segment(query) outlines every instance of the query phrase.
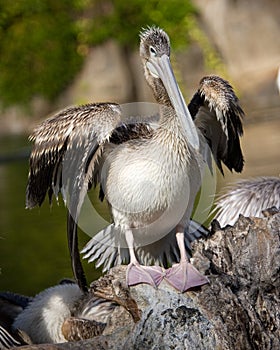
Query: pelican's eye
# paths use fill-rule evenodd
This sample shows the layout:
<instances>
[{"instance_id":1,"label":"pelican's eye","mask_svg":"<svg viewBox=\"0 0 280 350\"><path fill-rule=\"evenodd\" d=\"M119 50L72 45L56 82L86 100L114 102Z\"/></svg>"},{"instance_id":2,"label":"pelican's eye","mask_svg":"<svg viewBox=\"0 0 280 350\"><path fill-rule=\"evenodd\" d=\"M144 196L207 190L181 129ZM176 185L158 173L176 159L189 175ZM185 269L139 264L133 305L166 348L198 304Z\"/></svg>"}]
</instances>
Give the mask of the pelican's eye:
<instances>
[{"instance_id":1,"label":"pelican's eye","mask_svg":"<svg viewBox=\"0 0 280 350\"><path fill-rule=\"evenodd\" d=\"M150 55L153 57L155 57L157 53L154 47L152 46L149 47Z\"/></svg>"}]
</instances>

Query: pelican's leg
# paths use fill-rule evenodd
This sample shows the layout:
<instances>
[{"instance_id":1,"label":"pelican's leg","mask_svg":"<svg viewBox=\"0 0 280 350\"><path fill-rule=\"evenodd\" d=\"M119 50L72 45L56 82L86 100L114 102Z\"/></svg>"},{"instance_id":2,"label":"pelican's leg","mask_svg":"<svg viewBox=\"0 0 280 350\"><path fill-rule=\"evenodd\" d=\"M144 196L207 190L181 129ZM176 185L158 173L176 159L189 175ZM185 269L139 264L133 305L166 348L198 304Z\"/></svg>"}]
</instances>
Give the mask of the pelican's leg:
<instances>
[{"instance_id":1,"label":"pelican's leg","mask_svg":"<svg viewBox=\"0 0 280 350\"><path fill-rule=\"evenodd\" d=\"M128 266L126 276L128 286L137 285L137 284L146 283L151 285L156 288L161 282L164 276L163 269L159 266L146 266L140 265L136 257L133 246L134 241L132 231L127 229L126 234L126 240L128 245L130 257L130 263Z\"/></svg>"},{"instance_id":2,"label":"pelican's leg","mask_svg":"<svg viewBox=\"0 0 280 350\"><path fill-rule=\"evenodd\" d=\"M173 287L182 292L184 292L190 288L202 285L209 283L208 279L197 270L188 260L186 253L185 245L184 240L184 230L178 226L177 229L180 228L180 230L177 230L176 237L179 248L180 254L180 262L174 265L166 271L166 279Z\"/></svg>"}]
</instances>

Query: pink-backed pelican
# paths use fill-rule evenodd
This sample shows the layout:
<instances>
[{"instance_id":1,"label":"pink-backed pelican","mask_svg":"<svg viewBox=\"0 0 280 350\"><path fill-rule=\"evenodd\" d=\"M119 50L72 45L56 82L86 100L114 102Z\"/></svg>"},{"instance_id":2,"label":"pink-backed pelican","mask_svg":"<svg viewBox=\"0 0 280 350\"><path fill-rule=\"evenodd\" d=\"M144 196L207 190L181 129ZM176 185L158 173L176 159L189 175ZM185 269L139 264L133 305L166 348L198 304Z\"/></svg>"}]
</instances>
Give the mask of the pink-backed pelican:
<instances>
[{"instance_id":1,"label":"pink-backed pelican","mask_svg":"<svg viewBox=\"0 0 280 350\"><path fill-rule=\"evenodd\" d=\"M114 103L94 103L66 109L46 120L34 130L30 140L35 141L31 157L26 199L26 205L29 209L42 204L47 193L50 199L61 192L68 205L68 240L74 275L82 290L86 291L86 282L79 256L77 237L77 223L83 201L89 188L99 183L101 187L101 198L105 197L111 210L112 224L93 237L82 251L89 260L103 265L105 269L128 260L127 280L128 286L146 282L157 287L164 277L171 285L181 291L208 283L207 278L197 271L189 261L186 252L186 245L195 238L188 228L196 195L201 185L202 177L201 169L208 160L211 151L220 170L222 171L222 162L231 170L242 172L243 160L239 139L242 134L242 120L243 112L236 96L228 82L216 76L208 76L203 78L197 91L187 107L175 78L170 62L170 43L168 35L161 29L156 27L150 27L140 33L140 52L146 80L152 90L160 111L155 118L148 118L126 123L122 106ZM167 270L162 269L169 264L174 264ZM114 245L104 243L114 241Z\"/></svg>"}]
</instances>

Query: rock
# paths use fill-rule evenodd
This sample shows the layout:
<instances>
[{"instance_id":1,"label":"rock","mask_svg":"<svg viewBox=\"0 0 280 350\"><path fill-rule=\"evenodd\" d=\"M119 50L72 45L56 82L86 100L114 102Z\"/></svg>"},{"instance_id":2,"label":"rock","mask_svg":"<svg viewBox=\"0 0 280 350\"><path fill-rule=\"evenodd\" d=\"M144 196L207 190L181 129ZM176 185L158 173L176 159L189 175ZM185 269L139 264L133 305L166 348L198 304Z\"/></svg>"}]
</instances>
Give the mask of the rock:
<instances>
[{"instance_id":1,"label":"rock","mask_svg":"<svg viewBox=\"0 0 280 350\"><path fill-rule=\"evenodd\" d=\"M86 341L53 345L28 346L21 349L140 349L174 349L178 350L211 349L280 349L280 314L279 310L280 288L279 268L280 264L280 212L266 211L266 218L246 218L241 216L235 225L220 229L219 225L214 223L211 235L205 240L198 241L194 245L193 264L208 276L210 283L186 293L179 293L163 281L157 290L145 284L130 288L130 294L124 286L126 267L122 266L113 269L98 281L93 283L92 292L96 295L105 294L116 301L116 295L122 304L116 314L112 314L111 320L102 335Z\"/></svg>"}]
</instances>

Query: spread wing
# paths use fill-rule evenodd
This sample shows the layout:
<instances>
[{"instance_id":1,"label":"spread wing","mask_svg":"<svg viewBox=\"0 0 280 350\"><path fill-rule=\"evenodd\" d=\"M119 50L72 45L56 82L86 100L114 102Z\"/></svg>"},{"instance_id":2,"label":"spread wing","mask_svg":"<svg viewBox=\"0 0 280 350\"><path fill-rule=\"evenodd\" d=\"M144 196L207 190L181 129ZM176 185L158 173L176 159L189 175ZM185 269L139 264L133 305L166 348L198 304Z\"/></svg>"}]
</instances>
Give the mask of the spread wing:
<instances>
[{"instance_id":1,"label":"spread wing","mask_svg":"<svg viewBox=\"0 0 280 350\"><path fill-rule=\"evenodd\" d=\"M121 114L120 107L115 104L89 104L84 106L67 108L50 118L46 120L36 128L30 138L35 143L30 158L30 166L26 196L26 207L29 208L42 204L48 192L50 202L54 193L56 197L61 191L65 201L67 201L67 192L72 191L76 187L81 189L85 182L85 167L90 158L97 158L96 155L101 152L103 146L112 134L113 130L121 124Z\"/></svg>"},{"instance_id":2,"label":"spread wing","mask_svg":"<svg viewBox=\"0 0 280 350\"><path fill-rule=\"evenodd\" d=\"M105 144L108 140L115 128L121 125L121 111L119 106L115 104L90 104L82 106L69 108L46 120L36 129L30 138L35 143L30 158L30 166L26 196L26 208L32 208L37 205L41 205L44 200L48 192L50 202L53 194L57 197L60 191L68 209L67 231L68 235L68 241L72 264L73 273L81 289L86 291L86 280L79 256L77 234L77 219L92 176L88 171L89 162L95 164Z\"/></svg>"},{"instance_id":3,"label":"spread wing","mask_svg":"<svg viewBox=\"0 0 280 350\"><path fill-rule=\"evenodd\" d=\"M243 133L242 120L244 113L239 104L239 101L232 88L228 82L217 76L206 76L200 81L200 85L198 90L193 97L188 106L190 112L194 120L197 127L205 139L210 148L218 167L223 175L222 162L232 171L241 172L243 168L244 161L240 145L240 137Z\"/></svg>"}]
</instances>

